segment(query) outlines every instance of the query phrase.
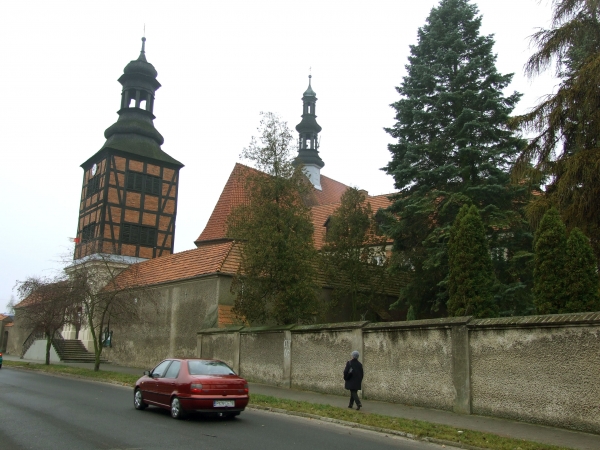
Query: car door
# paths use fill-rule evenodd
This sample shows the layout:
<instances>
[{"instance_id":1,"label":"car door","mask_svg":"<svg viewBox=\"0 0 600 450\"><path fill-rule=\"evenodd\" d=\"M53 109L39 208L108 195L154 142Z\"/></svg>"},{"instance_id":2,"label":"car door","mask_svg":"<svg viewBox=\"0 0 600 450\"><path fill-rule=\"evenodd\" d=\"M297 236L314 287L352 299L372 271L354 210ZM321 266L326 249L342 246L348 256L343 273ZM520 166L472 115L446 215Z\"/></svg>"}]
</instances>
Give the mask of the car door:
<instances>
[{"instance_id":1,"label":"car door","mask_svg":"<svg viewBox=\"0 0 600 450\"><path fill-rule=\"evenodd\" d=\"M181 366L181 361L173 360L171 364L164 374L164 376L156 379L157 387L156 389L157 401L163 405L170 405L170 399L173 392L175 391L177 379Z\"/></svg>"},{"instance_id":2,"label":"car door","mask_svg":"<svg viewBox=\"0 0 600 450\"><path fill-rule=\"evenodd\" d=\"M142 388L142 392L143 396L147 401L155 403L160 403L160 397L158 391L158 381L163 377L172 361L173 360L164 360L152 370L150 374L150 380L147 381Z\"/></svg>"}]
</instances>

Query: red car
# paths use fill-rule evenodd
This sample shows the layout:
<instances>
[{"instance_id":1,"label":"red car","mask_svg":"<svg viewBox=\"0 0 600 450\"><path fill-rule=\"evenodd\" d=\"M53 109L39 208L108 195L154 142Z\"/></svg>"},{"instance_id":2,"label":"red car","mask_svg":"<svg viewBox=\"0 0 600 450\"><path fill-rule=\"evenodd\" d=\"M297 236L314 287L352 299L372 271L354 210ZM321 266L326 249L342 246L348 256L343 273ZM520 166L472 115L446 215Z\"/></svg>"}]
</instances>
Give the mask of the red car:
<instances>
[{"instance_id":1,"label":"red car","mask_svg":"<svg viewBox=\"0 0 600 450\"><path fill-rule=\"evenodd\" d=\"M176 419L184 418L188 412L217 413L224 417L232 418L240 414L248 404L249 398L248 382L239 376L224 362L216 360L194 359L167 359L158 364L153 370L144 372L144 376L137 381L134 390L134 405L136 409L143 410L149 405L153 405L170 410L172 417Z\"/></svg>"}]
</instances>

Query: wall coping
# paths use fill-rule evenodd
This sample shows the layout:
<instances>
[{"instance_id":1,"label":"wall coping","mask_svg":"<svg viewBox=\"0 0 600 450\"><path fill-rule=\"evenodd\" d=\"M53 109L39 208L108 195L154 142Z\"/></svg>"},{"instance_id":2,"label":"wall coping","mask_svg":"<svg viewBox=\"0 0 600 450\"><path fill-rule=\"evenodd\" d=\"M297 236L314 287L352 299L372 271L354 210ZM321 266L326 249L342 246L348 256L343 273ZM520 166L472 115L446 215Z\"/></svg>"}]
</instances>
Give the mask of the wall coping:
<instances>
[{"instance_id":1,"label":"wall coping","mask_svg":"<svg viewBox=\"0 0 600 450\"><path fill-rule=\"evenodd\" d=\"M293 328L292 332L296 333L309 332L319 331L334 330L338 331L345 330L351 330L356 329L363 328L370 322L366 321L361 321L357 322L345 322L324 324L306 325L298 325Z\"/></svg>"},{"instance_id":2,"label":"wall coping","mask_svg":"<svg viewBox=\"0 0 600 450\"><path fill-rule=\"evenodd\" d=\"M477 319L470 321L467 325L469 329L488 328L533 328L548 327L571 326L590 324L596 324L600 326L600 312L591 312L587 313L556 314L550 315L520 316L500 318L482 319Z\"/></svg>"},{"instance_id":3,"label":"wall coping","mask_svg":"<svg viewBox=\"0 0 600 450\"><path fill-rule=\"evenodd\" d=\"M266 326L246 327L240 330L240 333L261 333L278 332L285 331L293 329L296 325L283 325L279 326Z\"/></svg>"},{"instance_id":4,"label":"wall coping","mask_svg":"<svg viewBox=\"0 0 600 450\"><path fill-rule=\"evenodd\" d=\"M197 332L197 335L208 334L218 334L234 332L239 331L245 327L243 326L228 326L230 327L220 328L213 328L202 330Z\"/></svg>"},{"instance_id":5,"label":"wall coping","mask_svg":"<svg viewBox=\"0 0 600 450\"><path fill-rule=\"evenodd\" d=\"M270 333L290 330L295 333L322 331L336 331L361 329L365 332L374 332L384 330L446 328L457 326L467 326L470 330L496 328L500 329L507 328L530 328L572 326L595 324L600 326L600 312L590 312L588 313L580 313L510 317L482 319L475 319L471 316L453 317L420 320L371 323L367 321L306 325L291 325L248 327L239 325L222 328L212 328L198 331L197 335L210 334L219 334L235 332L246 333Z\"/></svg>"},{"instance_id":6,"label":"wall coping","mask_svg":"<svg viewBox=\"0 0 600 450\"><path fill-rule=\"evenodd\" d=\"M363 332L373 332L382 330L403 329L428 328L449 328L453 326L459 326L468 324L472 320L472 316L462 316L460 317L451 317L436 319L430 319L406 321L386 322L370 323L363 328Z\"/></svg>"}]
</instances>

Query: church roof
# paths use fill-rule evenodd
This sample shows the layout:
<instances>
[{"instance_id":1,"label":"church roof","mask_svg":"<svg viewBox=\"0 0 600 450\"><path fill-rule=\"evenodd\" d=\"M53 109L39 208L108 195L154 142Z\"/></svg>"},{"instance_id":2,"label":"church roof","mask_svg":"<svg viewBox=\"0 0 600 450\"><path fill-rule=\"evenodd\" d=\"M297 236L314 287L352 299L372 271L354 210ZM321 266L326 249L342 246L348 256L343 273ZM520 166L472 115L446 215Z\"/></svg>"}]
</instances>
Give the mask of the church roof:
<instances>
[{"instance_id":1,"label":"church roof","mask_svg":"<svg viewBox=\"0 0 600 450\"><path fill-rule=\"evenodd\" d=\"M116 286L133 288L140 286L150 286L188 279L196 278L201 276L219 273L225 273L232 274L236 273L240 260L240 253L236 243L231 241L204 245L198 248L148 260L131 266L118 275L115 280Z\"/></svg>"},{"instance_id":2,"label":"church roof","mask_svg":"<svg viewBox=\"0 0 600 450\"><path fill-rule=\"evenodd\" d=\"M258 173L257 170L241 164L236 163L224 188L203 231L195 242L197 246L203 245L207 242L221 241L226 239L227 223L227 218L235 207L247 203L249 200L245 181L247 173ZM314 189L312 191L305 200L309 207L339 202L343 193L349 188L348 186L325 176L321 175L321 191Z\"/></svg>"},{"instance_id":3,"label":"church roof","mask_svg":"<svg viewBox=\"0 0 600 450\"><path fill-rule=\"evenodd\" d=\"M325 241L326 229L325 224L330 216L331 216L340 205L340 201L337 202L323 205L319 205L311 208L311 213L314 230L314 246L319 250L322 248ZM389 194L372 196L367 196L364 203L370 203L373 214L375 214L379 209L388 207L391 203L388 198Z\"/></svg>"}]
</instances>

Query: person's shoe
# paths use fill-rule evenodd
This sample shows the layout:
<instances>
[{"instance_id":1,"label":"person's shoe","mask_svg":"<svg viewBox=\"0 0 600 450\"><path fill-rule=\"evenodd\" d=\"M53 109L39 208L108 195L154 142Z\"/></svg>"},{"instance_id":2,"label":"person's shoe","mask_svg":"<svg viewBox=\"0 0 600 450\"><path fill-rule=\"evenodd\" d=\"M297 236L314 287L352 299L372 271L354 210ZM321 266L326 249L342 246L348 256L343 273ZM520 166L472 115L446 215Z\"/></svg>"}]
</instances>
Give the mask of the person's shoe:
<instances>
[{"instance_id":1,"label":"person's shoe","mask_svg":"<svg viewBox=\"0 0 600 450\"><path fill-rule=\"evenodd\" d=\"M362 405L358 405L357 407L357 411L361 409Z\"/></svg>"},{"instance_id":2,"label":"person's shoe","mask_svg":"<svg viewBox=\"0 0 600 450\"><path fill-rule=\"evenodd\" d=\"M353 409L353 406L349 405L348 407L349 409Z\"/></svg>"}]
</instances>

